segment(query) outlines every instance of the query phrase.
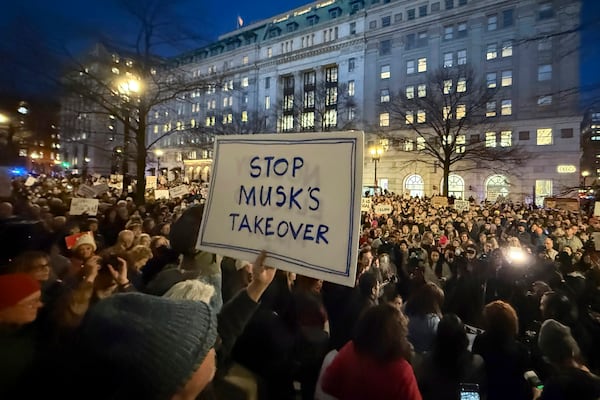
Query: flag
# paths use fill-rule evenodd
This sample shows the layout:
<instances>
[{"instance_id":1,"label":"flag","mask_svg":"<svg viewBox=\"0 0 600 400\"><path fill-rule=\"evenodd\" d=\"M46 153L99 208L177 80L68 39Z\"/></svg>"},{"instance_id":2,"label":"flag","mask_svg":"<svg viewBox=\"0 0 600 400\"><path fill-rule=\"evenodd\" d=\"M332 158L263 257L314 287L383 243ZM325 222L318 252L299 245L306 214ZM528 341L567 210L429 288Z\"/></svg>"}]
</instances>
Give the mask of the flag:
<instances>
[{"instance_id":1,"label":"flag","mask_svg":"<svg viewBox=\"0 0 600 400\"><path fill-rule=\"evenodd\" d=\"M237 20L238 28L243 26L244 21L243 20L241 17L241 16L238 15Z\"/></svg>"}]
</instances>

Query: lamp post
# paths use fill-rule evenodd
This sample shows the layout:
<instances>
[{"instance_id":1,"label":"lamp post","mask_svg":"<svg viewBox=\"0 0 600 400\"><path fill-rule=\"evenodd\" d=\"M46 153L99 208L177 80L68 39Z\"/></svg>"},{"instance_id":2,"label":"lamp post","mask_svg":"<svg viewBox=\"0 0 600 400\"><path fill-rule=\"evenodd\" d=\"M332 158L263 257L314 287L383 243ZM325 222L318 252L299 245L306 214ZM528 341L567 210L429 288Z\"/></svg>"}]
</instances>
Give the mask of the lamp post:
<instances>
[{"instance_id":1,"label":"lamp post","mask_svg":"<svg viewBox=\"0 0 600 400\"><path fill-rule=\"evenodd\" d=\"M370 155L371 153L372 160L374 163L374 184L376 188L378 187L377 170L377 164L380 160L381 156L383 153L383 149L380 147L372 147L370 150Z\"/></svg>"},{"instance_id":2,"label":"lamp post","mask_svg":"<svg viewBox=\"0 0 600 400\"><path fill-rule=\"evenodd\" d=\"M161 156L165 153L160 149L156 149L154 152L157 158L157 167L156 174L157 178L161 175L160 170L160 164Z\"/></svg>"},{"instance_id":3,"label":"lamp post","mask_svg":"<svg viewBox=\"0 0 600 400\"><path fill-rule=\"evenodd\" d=\"M117 89L124 102L123 115L124 124L123 129L124 130L122 167L123 183L123 193L127 190L129 183L128 173L129 171L129 154L128 150L130 141L130 111L129 104L131 100L129 96L135 95L141 92L141 86L138 80L131 78L126 78L128 79L120 80L117 84Z\"/></svg>"}]
</instances>

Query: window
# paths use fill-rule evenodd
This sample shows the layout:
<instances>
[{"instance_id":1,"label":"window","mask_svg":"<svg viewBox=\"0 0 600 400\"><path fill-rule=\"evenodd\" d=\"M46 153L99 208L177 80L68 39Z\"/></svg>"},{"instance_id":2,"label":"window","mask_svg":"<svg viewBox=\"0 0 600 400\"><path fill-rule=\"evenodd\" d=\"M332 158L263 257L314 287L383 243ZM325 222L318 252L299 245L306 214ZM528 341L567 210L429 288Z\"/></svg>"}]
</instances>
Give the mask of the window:
<instances>
[{"instance_id":1,"label":"window","mask_svg":"<svg viewBox=\"0 0 600 400\"><path fill-rule=\"evenodd\" d=\"M241 116L241 121L244 122L248 122L248 111L242 111Z\"/></svg>"},{"instance_id":2,"label":"window","mask_svg":"<svg viewBox=\"0 0 600 400\"><path fill-rule=\"evenodd\" d=\"M409 99L413 99L415 95L415 87L411 85L406 87L406 98Z\"/></svg>"},{"instance_id":3,"label":"window","mask_svg":"<svg viewBox=\"0 0 600 400\"><path fill-rule=\"evenodd\" d=\"M350 58L348 61L348 72L353 72L355 70L355 66L356 60L355 58Z\"/></svg>"},{"instance_id":4,"label":"window","mask_svg":"<svg viewBox=\"0 0 600 400\"><path fill-rule=\"evenodd\" d=\"M451 117L451 107L449 106L444 106L442 110L442 112L443 120L445 121Z\"/></svg>"},{"instance_id":5,"label":"window","mask_svg":"<svg viewBox=\"0 0 600 400\"><path fill-rule=\"evenodd\" d=\"M407 20L414 20L415 18L415 9L411 9L407 10Z\"/></svg>"},{"instance_id":6,"label":"window","mask_svg":"<svg viewBox=\"0 0 600 400\"><path fill-rule=\"evenodd\" d=\"M265 96L265 103L264 101L265 106L265 110L269 110L270 108L270 96Z\"/></svg>"},{"instance_id":7,"label":"window","mask_svg":"<svg viewBox=\"0 0 600 400\"><path fill-rule=\"evenodd\" d=\"M273 54L272 49L273 48L269 47L267 49L267 57L270 58L271 58Z\"/></svg>"},{"instance_id":8,"label":"window","mask_svg":"<svg viewBox=\"0 0 600 400\"><path fill-rule=\"evenodd\" d=\"M495 117L496 115L496 101L488 101L486 105L486 117Z\"/></svg>"},{"instance_id":9,"label":"window","mask_svg":"<svg viewBox=\"0 0 600 400\"><path fill-rule=\"evenodd\" d=\"M302 112L301 126L303 130L310 130L314 128L315 114L314 112L304 112L303 114Z\"/></svg>"},{"instance_id":10,"label":"window","mask_svg":"<svg viewBox=\"0 0 600 400\"><path fill-rule=\"evenodd\" d=\"M573 129L571 128L564 128L560 130L561 134L561 138L573 138Z\"/></svg>"},{"instance_id":11,"label":"window","mask_svg":"<svg viewBox=\"0 0 600 400\"><path fill-rule=\"evenodd\" d=\"M553 194L553 180L535 180L535 205L543 205L545 197L551 197Z\"/></svg>"},{"instance_id":12,"label":"window","mask_svg":"<svg viewBox=\"0 0 600 400\"><path fill-rule=\"evenodd\" d=\"M325 78L326 82L330 83L334 83L338 81L338 68L336 67L330 67L326 69L325 74Z\"/></svg>"},{"instance_id":13,"label":"window","mask_svg":"<svg viewBox=\"0 0 600 400\"><path fill-rule=\"evenodd\" d=\"M426 31L418 32L417 47L423 47L427 46L428 42L428 35Z\"/></svg>"},{"instance_id":14,"label":"window","mask_svg":"<svg viewBox=\"0 0 600 400\"><path fill-rule=\"evenodd\" d=\"M488 16L487 21L487 30L489 31L493 31L497 29L497 15L493 14L495 15L492 15Z\"/></svg>"},{"instance_id":15,"label":"window","mask_svg":"<svg viewBox=\"0 0 600 400\"><path fill-rule=\"evenodd\" d=\"M502 71L501 78L501 86L503 87L507 87L512 85L512 71L510 70L506 71Z\"/></svg>"},{"instance_id":16,"label":"window","mask_svg":"<svg viewBox=\"0 0 600 400\"><path fill-rule=\"evenodd\" d=\"M377 21L375 20L373 20L369 22L369 29L371 29L372 30L377 28Z\"/></svg>"},{"instance_id":17,"label":"window","mask_svg":"<svg viewBox=\"0 0 600 400\"><path fill-rule=\"evenodd\" d=\"M427 87L426 84L419 84L417 89L418 95L419 98L426 97L426 92Z\"/></svg>"},{"instance_id":18,"label":"window","mask_svg":"<svg viewBox=\"0 0 600 400\"><path fill-rule=\"evenodd\" d=\"M539 106L544 106L551 105L552 103L552 96L550 95L546 95L542 96L539 96L537 100L538 107Z\"/></svg>"},{"instance_id":19,"label":"window","mask_svg":"<svg viewBox=\"0 0 600 400\"><path fill-rule=\"evenodd\" d=\"M414 124L414 117L413 113L407 113L405 117L405 123L408 125Z\"/></svg>"},{"instance_id":20,"label":"window","mask_svg":"<svg viewBox=\"0 0 600 400\"><path fill-rule=\"evenodd\" d=\"M356 22L351 22L349 26L350 30L350 34L356 34Z\"/></svg>"},{"instance_id":21,"label":"window","mask_svg":"<svg viewBox=\"0 0 600 400\"><path fill-rule=\"evenodd\" d=\"M553 141L552 128L540 128L536 130L537 136L536 144L539 145L552 145Z\"/></svg>"},{"instance_id":22,"label":"window","mask_svg":"<svg viewBox=\"0 0 600 400\"><path fill-rule=\"evenodd\" d=\"M243 56L242 60L242 64L245 65L247 65L249 61L249 57L246 55L244 56Z\"/></svg>"},{"instance_id":23,"label":"window","mask_svg":"<svg viewBox=\"0 0 600 400\"><path fill-rule=\"evenodd\" d=\"M466 144L466 135L462 134L456 136L456 153L458 153L460 154L465 152Z\"/></svg>"},{"instance_id":24,"label":"window","mask_svg":"<svg viewBox=\"0 0 600 400\"><path fill-rule=\"evenodd\" d=\"M538 66L538 81L544 81L551 80L552 76L552 65L548 64L544 64L546 65L542 65Z\"/></svg>"},{"instance_id":25,"label":"window","mask_svg":"<svg viewBox=\"0 0 600 400\"><path fill-rule=\"evenodd\" d=\"M530 138L530 132L528 131L519 131L519 140L529 140Z\"/></svg>"},{"instance_id":26,"label":"window","mask_svg":"<svg viewBox=\"0 0 600 400\"><path fill-rule=\"evenodd\" d=\"M458 93L462 93L466 92L467 88L467 85L466 78L459 78L457 82L457 91Z\"/></svg>"},{"instance_id":27,"label":"window","mask_svg":"<svg viewBox=\"0 0 600 400\"><path fill-rule=\"evenodd\" d=\"M445 0L445 9L448 10L453 9L454 7L454 0Z\"/></svg>"},{"instance_id":28,"label":"window","mask_svg":"<svg viewBox=\"0 0 600 400\"><path fill-rule=\"evenodd\" d=\"M509 57L513 55L513 52L512 41L507 41L503 43L502 48L501 56L504 57Z\"/></svg>"},{"instance_id":29,"label":"window","mask_svg":"<svg viewBox=\"0 0 600 400\"><path fill-rule=\"evenodd\" d=\"M471 144L475 144L480 142L480 135L478 134L471 134L469 138L469 143Z\"/></svg>"},{"instance_id":30,"label":"window","mask_svg":"<svg viewBox=\"0 0 600 400\"><path fill-rule=\"evenodd\" d=\"M426 112L423 110L418 110L417 113L417 123L425 123L426 121Z\"/></svg>"},{"instance_id":31,"label":"window","mask_svg":"<svg viewBox=\"0 0 600 400\"><path fill-rule=\"evenodd\" d=\"M380 45L379 54L382 55L387 55L391 54L391 39L381 40Z\"/></svg>"},{"instance_id":32,"label":"window","mask_svg":"<svg viewBox=\"0 0 600 400\"><path fill-rule=\"evenodd\" d=\"M496 88L497 86L497 76L496 72L491 72L493 73L487 73L486 78L487 89L488 88Z\"/></svg>"},{"instance_id":33,"label":"window","mask_svg":"<svg viewBox=\"0 0 600 400\"><path fill-rule=\"evenodd\" d=\"M404 142L404 151L408 151L407 152L415 150L414 149L414 141L410 139L405 139Z\"/></svg>"},{"instance_id":34,"label":"window","mask_svg":"<svg viewBox=\"0 0 600 400\"><path fill-rule=\"evenodd\" d=\"M496 132L486 132L485 135L485 147L491 148L496 147L496 141L497 143L496 136Z\"/></svg>"},{"instance_id":35,"label":"window","mask_svg":"<svg viewBox=\"0 0 600 400\"><path fill-rule=\"evenodd\" d=\"M453 66L453 53L451 52L449 53L444 53L444 59L443 64L444 68L448 68Z\"/></svg>"},{"instance_id":36,"label":"window","mask_svg":"<svg viewBox=\"0 0 600 400\"><path fill-rule=\"evenodd\" d=\"M464 48L463 50L459 50L457 53L457 64L460 65L465 65L467 62L467 52Z\"/></svg>"},{"instance_id":37,"label":"window","mask_svg":"<svg viewBox=\"0 0 600 400\"><path fill-rule=\"evenodd\" d=\"M423 17L427 16L428 5L424 5L419 7L419 17Z\"/></svg>"},{"instance_id":38,"label":"window","mask_svg":"<svg viewBox=\"0 0 600 400\"><path fill-rule=\"evenodd\" d=\"M538 51L548 51L552 49L552 42L551 38L547 38L543 39L539 39L538 44Z\"/></svg>"},{"instance_id":39,"label":"window","mask_svg":"<svg viewBox=\"0 0 600 400\"><path fill-rule=\"evenodd\" d=\"M390 101L390 96L389 89L382 89L380 92L380 101L381 103L385 103ZM414 91L414 86L413 89ZM413 95L414 97L414 94Z\"/></svg>"},{"instance_id":40,"label":"window","mask_svg":"<svg viewBox=\"0 0 600 400\"><path fill-rule=\"evenodd\" d=\"M453 39L453 35L454 27L452 26L448 26L444 27L444 40L449 40Z\"/></svg>"},{"instance_id":41,"label":"window","mask_svg":"<svg viewBox=\"0 0 600 400\"><path fill-rule=\"evenodd\" d=\"M514 22L514 13L512 9L507 9L509 10L504 10L502 13L503 23L503 27L508 27L513 26Z\"/></svg>"},{"instance_id":42,"label":"window","mask_svg":"<svg viewBox=\"0 0 600 400\"><path fill-rule=\"evenodd\" d=\"M453 83L451 79L447 80L444 80L443 83L443 93L446 94L446 95L451 93L452 89Z\"/></svg>"},{"instance_id":43,"label":"window","mask_svg":"<svg viewBox=\"0 0 600 400\"><path fill-rule=\"evenodd\" d=\"M412 33L406 35L405 44L405 49L408 50L412 49L416 47L416 37L414 33Z\"/></svg>"},{"instance_id":44,"label":"window","mask_svg":"<svg viewBox=\"0 0 600 400\"><path fill-rule=\"evenodd\" d=\"M382 23L381 21L382 27L387 27L391 25L391 16L386 16L382 18Z\"/></svg>"},{"instance_id":45,"label":"window","mask_svg":"<svg viewBox=\"0 0 600 400\"><path fill-rule=\"evenodd\" d=\"M406 72L407 74L411 74L415 73L415 62L414 60L410 60L406 62Z\"/></svg>"},{"instance_id":46,"label":"window","mask_svg":"<svg viewBox=\"0 0 600 400\"><path fill-rule=\"evenodd\" d=\"M508 99L501 101L501 115L506 116L512 115L512 100Z\"/></svg>"},{"instance_id":47,"label":"window","mask_svg":"<svg viewBox=\"0 0 600 400\"><path fill-rule=\"evenodd\" d=\"M380 78L383 79L388 79L391 77L390 66L389 64L385 64L387 65L382 65L380 71Z\"/></svg>"},{"instance_id":48,"label":"window","mask_svg":"<svg viewBox=\"0 0 600 400\"><path fill-rule=\"evenodd\" d=\"M467 4L467 0L458 0L458 4L459 6L463 6Z\"/></svg>"},{"instance_id":49,"label":"window","mask_svg":"<svg viewBox=\"0 0 600 400\"><path fill-rule=\"evenodd\" d=\"M457 38L465 38L467 35L467 24L466 22L464 23L459 23L457 27Z\"/></svg>"},{"instance_id":50,"label":"window","mask_svg":"<svg viewBox=\"0 0 600 400\"><path fill-rule=\"evenodd\" d=\"M508 147L512 146L512 131L501 131L500 134L500 146L503 147Z\"/></svg>"},{"instance_id":51,"label":"window","mask_svg":"<svg viewBox=\"0 0 600 400\"><path fill-rule=\"evenodd\" d=\"M397 23L402 21L402 13L398 13L394 15L394 22Z\"/></svg>"},{"instance_id":52,"label":"window","mask_svg":"<svg viewBox=\"0 0 600 400\"><path fill-rule=\"evenodd\" d=\"M249 78L247 77L243 77L242 79L241 86L244 87L248 87L249 85Z\"/></svg>"},{"instance_id":53,"label":"window","mask_svg":"<svg viewBox=\"0 0 600 400\"><path fill-rule=\"evenodd\" d=\"M549 19L553 17L554 15L553 6L552 8L552 3L548 2L540 4L538 11L538 19L540 20Z\"/></svg>"},{"instance_id":54,"label":"window","mask_svg":"<svg viewBox=\"0 0 600 400\"><path fill-rule=\"evenodd\" d=\"M379 126L382 127L389 127L390 123L390 118L389 113L385 112L386 113L381 113L379 117Z\"/></svg>"},{"instance_id":55,"label":"window","mask_svg":"<svg viewBox=\"0 0 600 400\"><path fill-rule=\"evenodd\" d=\"M270 77L266 77L265 80L265 89L269 89L270 87L270 81L271 81Z\"/></svg>"},{"instance_id":56,"label":"window","mask_svg":"<svg viewBox=\"0 0 600 400\"><path fill-rule=\"evenodd\" d=\"M460 119L465 118L466 114L466 105L464 104L458 104L456 107L456 119Z\"/></svg>"},{"instance_id":57,"label":"window","mask_svg":"<svg viewBox=\"0 0 600 400\"><path fill-rule=\"evenodd\" d=\"M355 82L356 81L352 80L348 82L348 96L353 97L355 94Z\"/></svg>"},{"instance_id":58,"label":"window","mask_svg":"<svg viewBox=\"0 0 600 400\"><path fill-rule=\"evenodd\" d=\"M418 66L417 70L418 70L419 73L428 71L427 70L427 58L423 57L425 58L420 58L417 60Z\"/></svg>"},{"instance_id":59,"label":"window","mask_svg":"<svg viewBox=\"0 0 600 400\"><path fill-rule=\"evenodd\" d=\"M435 12L440 10L440 3L438 2L436 2L431 4L431 12Z\"/></svg>"},{"instance_id":60,"label":"window","mask_svg":"<svg viewBox=\"0 0 600 400\"><path fill-rule=\"evenodd\" d=\"M486 60L490 60L498 58L497 57L497 44L495 43L491 44L489 44L487 45L486 56Z\"/></svg>"}]
</instances>

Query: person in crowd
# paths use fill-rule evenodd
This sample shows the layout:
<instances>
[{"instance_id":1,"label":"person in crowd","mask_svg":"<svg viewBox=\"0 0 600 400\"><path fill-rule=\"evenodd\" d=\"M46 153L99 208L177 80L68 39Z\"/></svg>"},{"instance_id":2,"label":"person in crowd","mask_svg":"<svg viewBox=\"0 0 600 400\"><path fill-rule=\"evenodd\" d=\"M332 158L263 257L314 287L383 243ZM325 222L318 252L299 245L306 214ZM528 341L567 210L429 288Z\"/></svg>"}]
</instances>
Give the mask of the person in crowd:
<instances>
[{"instance_id":1,"label":"person in crowd","mask_svg":"<svg viewBox=\"0 0 600 400\"><path fill-rule=\"evenodd\" d=\"M489 400L510 398L528 400L532 398L532 391L524 377L524 373L530 368L531 364L529 353L526 347L516 339L519 330L517 313L510 304L498 300L486 305L483 312L485 332L475 338L472 349L474 353L482 356L485 362Z\"/></svg>"},{"instance_id":2,"label":"person in crowd","mask_svg":"<svg viewBox=\"0 0 600 400\"><path fill-rule=\"evenodd\" d=\"M126 252L132 249L135 244L135 235L133 231L125 229L119 232L116 243L112 246L106 248L102 253L102 255L114 255L125 256Z\"/></svg>"},{"instance_id":3,"label":"person in crowd","mask_svg":"<svg viewBox=\"0 0 600 400\"><path fill-rule=\"evenodd\" d=\"M353 339L342 348L325 371L322 382L322 388L324 392L338 399L352 400L357 399L394 399L421 400L421 396L413 370L410 364L411 357L411 346L407 339L407 318L396 308L388 304L381 304L367 310L362 316L358 323Z\"/></svg>"},{"instance_id":4,"label":"person in crowd","mask_svg":"<svg viewBox=\"0 0 600 400\"><path fill-rule=\"evenodd\" d=\"M144 286L143 283L141 270L153 256L152 252L149 247L142 245L135 245L134 247L125 253L128 269L128 281L138 290L142 290Z\"/></svg>"},{"instance_id":5,"label":"person in crowd","mask_svg":"<svg viewBox=\"0 0 600 400\"><path fill-rule=\"evenodd\" d=\"M420 287L411 295L407 301L405 309L406 314L409 320L408 327L408 339L413 346L416 353L420 354L431 350L438 326L440 320L442 316L442 309L444 301L444 293L442 289L435 284L430 282Z\"/></svg>"},{"instance_id":6,"label":"person in crowd","mask_svg":"<svg viewBox=\"0 0 600 400\"><path fill-rule=\"evenodd\" d=\"M426 353L423 358L415 363L415 374L424 400L455 400L460 398L460 383L472 383L478 385L481 399L485 399L487 394L485 364L481 356L468 351L469 341L464 325L458 316L451 314L445 314L438 324L431 352Z\"/></svg>"}]
</instances>

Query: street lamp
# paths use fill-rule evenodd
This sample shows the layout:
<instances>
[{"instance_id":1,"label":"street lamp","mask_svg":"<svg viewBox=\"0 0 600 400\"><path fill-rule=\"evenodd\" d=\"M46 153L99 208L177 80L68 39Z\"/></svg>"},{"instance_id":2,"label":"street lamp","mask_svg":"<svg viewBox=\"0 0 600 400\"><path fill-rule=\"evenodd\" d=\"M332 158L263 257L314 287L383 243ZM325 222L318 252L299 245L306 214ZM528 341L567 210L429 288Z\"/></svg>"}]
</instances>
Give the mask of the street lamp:
<instances>
[{"instance_id":1,"label":"street lamp","mask_svg":"<svg viewBox=\"0 0 600 400\"><path fill-rule=\"evenodd\" d=\"M160 149L156 149L154 152L157 158L157 167L156 176L159 177L160 175L160 164L161 156L165 153Z\"/></svg>"},{"instance_id":2,"label":"street lamp","mask_svg":"<svg viewBox=\"0 0 600 400\"><path fill-rule=\"evenodd\" d=\"M128 150L130 139L130 115L131 111L129 107L129 103L131 100L129 96L139 94L142 90L141 84L138 79L130 78L125 78L117 82L117 90L121 96L124 102L123 113L124 127L123 138L124 136L123 145L122 172L123 178L123 191L125 192L129 184L128 172L129 172L129 155Z\"/></svg>"},{"instance_id":3,"label":"street lamp","mask_svg":"<svg viewBox=\"0 0 600 400\"><path fill-rule=\"evenodd\" d=\"M382 153L383 155L383 150L382 148L377 146L378 147L372 147L369 152L370 152L372 159L374 163L374 184L376 188L378 187L377 172L377 164L380 160Z\"/></svg>"},{"instance_id":4,"label":"street lamp","mask_svg":"<svg viewBox=\"0 0 600 400\"><path fill-rule=\"evenodd\" d=\"M581 172L581 175L583 179L583 183L584 189L586 186L586 179L590 174L591 173L587 170L585 170Z\"/></svg>"}]
</instances>

